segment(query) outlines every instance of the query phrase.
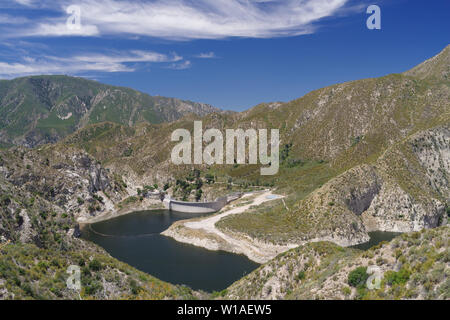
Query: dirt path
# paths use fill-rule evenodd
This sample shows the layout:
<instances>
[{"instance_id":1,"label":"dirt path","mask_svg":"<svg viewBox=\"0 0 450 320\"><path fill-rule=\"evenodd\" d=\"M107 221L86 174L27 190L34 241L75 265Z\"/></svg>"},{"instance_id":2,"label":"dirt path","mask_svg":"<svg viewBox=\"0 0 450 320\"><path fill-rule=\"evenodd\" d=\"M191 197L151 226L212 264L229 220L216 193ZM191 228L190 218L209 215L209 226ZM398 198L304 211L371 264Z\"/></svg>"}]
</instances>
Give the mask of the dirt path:
<instances>
[{"instance_id":1,"label":"dirt path","mask_svg":"<svg viewBox=\"0 0 450 320\"><path fill-rule=\"evenodd\" d=\"M247 255L249 258L259 263L265 262L273 258L280 253L297 246L297 244L282 246L275 245L267 243L263 243L249 237L242 235L233 235L224 233L216 227L216 223L225 217L242 213L251 207L260 205L263 203L283 198L283 196L274 195L270 190L265 190L250 203L239 207L230 209L219 214L199 220L193 221L180 221L161 234L171 237L180 242L187 243L205 248L211 250L223 250L235 253ZM254 195L247 195L240 199L243 199Z\"/></svg>"}]
</instances>

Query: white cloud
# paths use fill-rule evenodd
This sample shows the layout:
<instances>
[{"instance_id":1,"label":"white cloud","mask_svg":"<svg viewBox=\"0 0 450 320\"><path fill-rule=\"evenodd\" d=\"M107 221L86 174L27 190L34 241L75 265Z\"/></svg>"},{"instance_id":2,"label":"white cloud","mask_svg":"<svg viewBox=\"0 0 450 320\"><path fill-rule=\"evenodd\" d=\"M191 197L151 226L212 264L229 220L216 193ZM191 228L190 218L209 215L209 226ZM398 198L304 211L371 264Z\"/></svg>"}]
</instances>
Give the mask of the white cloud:
<instances>
[{"instance_id":1,"label":"white cloud","mask_svg":"<svg viewBox=\"0 0 450 320\"><path fill-rule=\"evenodd\" d=\"M32 0L14 0L16 3L27 6L31 6L32 5L34 1Z\"/></svg>"},{"instance_id":2,"label":"white cloud","mask_svg":"<svg viewBox=\"0 0 450 320\"><path fill-rule=\"evenodd\" d=\"M66 24L59 23L57 24L51 24L43 23L32 29L27 30L22 33L22 36L97 36L100 34L98 28L94 25L81 25L80 29L71 29L67 28Z\"/></svg>"},{"instance_id":3,"label":"white cloud","mask_svg":"<svg viewBox=\"0 0 450 320\"><path fill-rule=\"evenodd\" d=\"M201 53L195 56L196 58L205 59L211 59L216 57L215 53L213 52L208 52L206 53Z\"/></svg>"},{"instance_id":4,"label":"white cloud","mask_svg":"<svg viewBox=\"0 0 450 320\"><path fill-rule=\"evenodd\" d=\"M4 14L0 14L0 24L11 25L19 25L23 24L28 23L31 21L25 17L20 17Z\"/></svg>"},{"instance_id":5,"label":"white cloud","mask_svg":"<svg viewBox=\"0 0 450 320\"><path fill-rule=\"evenodd\" d=\"M176 70L182 70L189 69L192 65L191 61L187 60L179 63L174 63L172 64L167 68L171 69Z\"/></svg>"},{"instance_id":6,"label":"white cloud","mask_svg":"<svg viewBox=\"0 0 450 320\"><path fill-rule=\"evenodd\" d=\"M195 0L156 0L147 2L126 0L78 0L76 4L81 7L81 24L86 26L81 35L88 36L101 35L130 35L146 36L177 40L202 39L217 39L229 37L243 37L266 38L306 34L314 31L313 24L322 18L332 16L344 7L348 0ZM78 35L63 29L67 17L65 10L69 5L74 4L72 0L52 0L45 3L48 8L58 8L62 13L61 18L51 22L45 21L36 21L35 25L29 26L27 30L19 30L16 35L41 36L59 36ZM15 0L24 4L32 5L34 2L30 0Z\"/></svg>"},{"instance_id":7,"label":"white cloud","mask_svg":"<svg viewBox=\"0 0 450 320\"><path fill-rule=\"evenodd\" d=\"M65 58L53 56L46 56L39 58L25 56L20 62L0 62L0 78L12 78L21 76L41 74L70 74L74 75L86 72L134 72L135 68L128 65L130 63L174 63L174 69L183 69L183 65L187 67L191 64L188 60L177 64L178 61L182 61L182 57L175 54L167 55L154 52L136 50L128 52L115 52L108 54L90 54L76 55Z\"/></svg>"}]
</instances>

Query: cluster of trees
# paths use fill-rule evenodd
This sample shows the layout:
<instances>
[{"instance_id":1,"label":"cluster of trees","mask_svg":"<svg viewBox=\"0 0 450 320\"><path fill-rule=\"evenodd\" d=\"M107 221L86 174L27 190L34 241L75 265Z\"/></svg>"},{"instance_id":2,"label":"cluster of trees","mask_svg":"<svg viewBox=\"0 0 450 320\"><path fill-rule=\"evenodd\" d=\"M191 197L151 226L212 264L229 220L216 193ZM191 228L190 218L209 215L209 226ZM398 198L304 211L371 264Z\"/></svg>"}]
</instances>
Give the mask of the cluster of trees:
<instances>
[{"instance_id":1,"label":"cluster of trees","mask_svg":"<svg viewBox=\"0 0 450 320\"><path fill-rule=\"evenodd\" d=\"M185 179L177 179L174 191L176 192L180 192L183 201L187 201L192 191L195 190L195 200L200 201L202 197L203 193L202 186L203 188L204 183L201 177L201 172L197 169L193 169ZM207 183L211 183L215 180L213 176L207 174L205 178Z\"/></svg>"}]
</instances>

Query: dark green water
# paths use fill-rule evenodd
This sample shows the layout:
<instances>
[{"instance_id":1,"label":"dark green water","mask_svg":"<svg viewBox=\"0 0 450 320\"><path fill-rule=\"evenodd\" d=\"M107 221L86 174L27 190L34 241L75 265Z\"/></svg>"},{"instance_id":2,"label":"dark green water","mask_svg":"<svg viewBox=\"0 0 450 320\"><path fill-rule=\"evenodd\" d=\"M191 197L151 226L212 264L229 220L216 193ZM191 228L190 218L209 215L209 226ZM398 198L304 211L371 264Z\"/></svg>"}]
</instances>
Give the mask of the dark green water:
<instances>
[{"instance_id":1,"label":"dark green water","mask_svg":"<svg viewBox=\"0 0 450 320\"><path fill-rule=\"evenodd\" d=\"M198 215L171 212L166 210L150 211L137 212L106 221L97 223L84 228L82 237L99 245L114 257L136 268L160 279L175 284L184 284L194 289L201 289L207 291L221 291L243 276L256 269L259 265L253 262L246 257L221 251L211 251L190 245L181 243L160 234L176 221L202 216Z\"/></svg>"},{"instance_id":2,"label":"dark green water","mask_svg":"<svg viewBox=\"0 0 450 320\"><path fill-rule=\"evenodd\" d=\"M370 239L368 242L353 246L351 247L353 248L363 250L367 250L374 246L378 245L380 242L385 241L389 241L396 237L400 235L402 233L390 232L377 231L373 232L369 232Z\"/></svg>"}]
</instances>

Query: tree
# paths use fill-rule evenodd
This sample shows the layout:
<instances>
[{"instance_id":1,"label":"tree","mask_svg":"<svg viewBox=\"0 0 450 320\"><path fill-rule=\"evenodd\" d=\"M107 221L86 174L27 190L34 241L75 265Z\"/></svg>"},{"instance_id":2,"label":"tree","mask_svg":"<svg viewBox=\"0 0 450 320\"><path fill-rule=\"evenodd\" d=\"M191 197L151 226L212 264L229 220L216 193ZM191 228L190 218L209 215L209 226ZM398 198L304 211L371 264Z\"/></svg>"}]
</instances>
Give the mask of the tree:
<instances>
[{"instance_id":1,"label":"tree","mask_svg":"<svg viewBox=\"0 0 450 320\"><path fill-rule=\"evenodd\" d=\"M196 192L196 193L195 197L197 202L201 199L203 192L201 189L198 189Z\"/></svg>"},{"instance_id":2,"label":"tree","mask_svg":"<svg viewBox=\"0 0 450 320\"><path fill-rule=\"evenodd\" d=\"M361 287L365 287L364 286L369 276L367 273L367 267L358 267L349 273L348 278L348 284L353 287L357 288Z\"/></svg>"},{"instance_id":3,"label":"tree","mask_svg":"<svg viewBox=\"0 0 450 320\"><path fill-rule=\"evenodd\" d=\"M214 176L210 174L206 174L205 177L207 183L210 184L215 182L215 180Z\"/></svg>"}]
</instances>

